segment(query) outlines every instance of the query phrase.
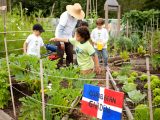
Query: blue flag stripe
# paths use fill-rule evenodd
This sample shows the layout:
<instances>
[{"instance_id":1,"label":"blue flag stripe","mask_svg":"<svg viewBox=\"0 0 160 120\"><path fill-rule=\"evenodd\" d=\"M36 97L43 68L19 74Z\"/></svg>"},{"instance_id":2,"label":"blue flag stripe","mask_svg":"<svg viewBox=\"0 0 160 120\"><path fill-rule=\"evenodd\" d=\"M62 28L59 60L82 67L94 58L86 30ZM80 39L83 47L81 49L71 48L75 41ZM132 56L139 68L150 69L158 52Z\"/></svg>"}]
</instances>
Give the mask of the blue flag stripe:
<instances>
[{"instance_id":1,"label":"blue flag stripe","mask_svg":"<svg viewBox=\"0 0 160 120\"><path fill-rule=\"evenodd\" d=\"M85 84L84 86L83 97L86 97L87 98L98 102L99 101L100 87L96 86L92 86L92 85Z\"/></svg>"},{"instance_id":2,"label":"blue flag stripe","mask_svg":"<svg viewBox=\"0 0 160 120\"><path fill-rule=\"evenodd\" d=\"M121 120L121 113L115 111L105 108L104 107L102 118L102 120Z\"/></svg>"}]
</instances>

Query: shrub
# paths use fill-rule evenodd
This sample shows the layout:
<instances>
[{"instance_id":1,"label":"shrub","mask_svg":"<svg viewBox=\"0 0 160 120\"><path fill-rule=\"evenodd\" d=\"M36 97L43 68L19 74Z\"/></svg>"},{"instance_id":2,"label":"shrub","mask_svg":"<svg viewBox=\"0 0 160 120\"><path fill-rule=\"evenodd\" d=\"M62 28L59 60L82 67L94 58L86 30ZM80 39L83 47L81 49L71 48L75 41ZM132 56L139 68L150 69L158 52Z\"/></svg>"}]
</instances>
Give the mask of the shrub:
<instances>
[{"instance_id":1,"label":"shrub","mask_svg":"<svg viewBox=\"0 0 160 120\"><path fill-rule=\"evenodd\" d=\"M149 120L149 110L147 106L148 105L141 104L137 106L136 105L135 112L134 116L135 120Z\"/></svg>"}]
</instances>

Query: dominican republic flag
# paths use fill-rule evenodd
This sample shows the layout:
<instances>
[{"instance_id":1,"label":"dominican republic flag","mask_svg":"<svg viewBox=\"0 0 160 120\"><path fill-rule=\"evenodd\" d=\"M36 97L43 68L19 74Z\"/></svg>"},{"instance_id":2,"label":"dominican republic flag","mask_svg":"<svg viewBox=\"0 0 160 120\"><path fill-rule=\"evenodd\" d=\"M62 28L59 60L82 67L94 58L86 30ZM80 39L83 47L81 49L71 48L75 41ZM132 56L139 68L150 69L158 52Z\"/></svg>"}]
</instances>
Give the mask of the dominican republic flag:
<instances>
[{"instance_id":1,"label":"dominican republic flag","mask_svg":"<svg viewBox=\"0 0 160 120\"><path fill-rule=\"evenodd\" d=\"M83 97L81 103L81 109L82 113L104 120L121 120L121 116L122 112L124 97L124 93L111 90L100 87L87 84L84 85Z\"/></svg>"}]
</instances>

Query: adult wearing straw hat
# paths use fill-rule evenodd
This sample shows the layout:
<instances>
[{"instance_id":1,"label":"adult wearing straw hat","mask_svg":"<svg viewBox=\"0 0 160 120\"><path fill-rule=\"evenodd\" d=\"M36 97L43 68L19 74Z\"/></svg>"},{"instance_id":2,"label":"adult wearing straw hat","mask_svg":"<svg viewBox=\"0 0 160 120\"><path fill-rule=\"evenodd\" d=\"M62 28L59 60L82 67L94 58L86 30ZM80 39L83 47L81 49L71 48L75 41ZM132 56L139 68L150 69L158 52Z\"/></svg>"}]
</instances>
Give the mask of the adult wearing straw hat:
<instances>
[{"instance_id":1,"label":"adult wearing straw hat","mask_svg":"<svg viewBox=\"0 0 160 120\"><path fill-rule=\"evenodd\" d=\"M66 11L61 14L59 23L57 27L56 28L55 37L60 38L68 38L68 39L73 37L72 35L78 20L80 20L84 19L85 15L84 11L82 9L81 5L78 3L73 4L75 5L67 5L66 7ZM58 48L57 53L60 59L58 64L58 68L59 67L63 66L63 60L64 50L66 53L66 65L68 66L73 63L73 47L70 43L66 43L61 42L57 43Z\"/></svg>"}]
</instances>

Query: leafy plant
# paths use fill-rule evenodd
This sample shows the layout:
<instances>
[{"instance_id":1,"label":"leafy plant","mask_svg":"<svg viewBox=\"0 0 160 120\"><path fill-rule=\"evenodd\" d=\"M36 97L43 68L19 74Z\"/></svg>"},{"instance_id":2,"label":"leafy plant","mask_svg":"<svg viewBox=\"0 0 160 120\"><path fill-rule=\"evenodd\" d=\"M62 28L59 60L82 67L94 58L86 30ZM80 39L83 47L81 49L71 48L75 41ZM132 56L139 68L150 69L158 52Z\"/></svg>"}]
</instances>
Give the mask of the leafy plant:
<instances>
[{"instance_id":1,"label":"leafy plant","mask_svg":"<svg viewBox=\"0 0 160 120\"><path fill-rule=\"evenodd\" d=\"M117 76L117 78L119 81L117 82L124 84L125 84L129 81L127 81L128 77L125 75L121 76L123 75L119 76L121 75Z\"/></svg>"},{"instance_id":2,"label":"leafy plant","mask_svg":"<svg viewBox=\"0 0 160 120\"><path fill-rule=\"evenodd\" d=\"M135 110L134 119L137 120L149 120L149 110L147 106L148 105L141 104L137 106L136 106Z\"/></svg>"},{"instance_id":3,"label":"leafy plant","mask_svg":"<svg viewBox=\"0 0 160 120\"><path fill-rule=\"evenodd\" d=\"M115 71L113 72L112 73L113 78L118 78L116 77L120 74L119 73Z\"/></svg>"},{"instance_id":4,"label":"leafy plant","mask_svg":"<svg viewBox=\"0 0 160 120\"><path fill-rule=\"evenodd\" d=\"M128 78L128 83L133 83L136 79L136 77L132 76Z\"/></svg>"},{"instance_id":5,"label":"leafy plant","mask_svg":"<svg viewBox=\"0 0 160 120\"><path fill-rule=\"evenodd\" d=\"M153 100L153 103L156 105L160 105L160 96L156 96Z\"/></svg>"},{"instance_id":6,"label":"leafy plant","mask_svg":"<svg viewBox=\"0 0 160 120\"><path fill-rule=\"evenodd\" d=\"M142 74L140 77L141 82L142 81L146 81L148 77L147 76L146 74Z\"/></svg>"},{"instance_id":7,"label":"leafy plant","mask_svg":"<svg viewBox=\"0 0 160 120\"><path fill-rule=\"evenodd\" d=\"M7 106L9 99L10 101L10 93L8 89L9 85L8 80L8 73L4 70L0 70L0 108L2 108L3 109L6 104Z\"/></svg>"},{"instance_id":8,"label":"leafy plant","mask_svg":"<svg viewBox=\"0 0 160 120\"><path fill-rule=\"evenodd\" d=\"M124 75L129 76L130 72L131 72L132 66L130 65L123 65L121 68L120 72L119 73L120 75Z\"/></svg>"},{"instance_id":9,"label":"leafy plant","mask_svg":"<svg viewBox=\"0 0 160 120\"><path fill-rule=\"evenodd\" d=\"M139 48L138 46L138 54L142 55L146 54L146 52L143 47L144 46L140 46Z\"/></svg>"},{"instance_id":10,"label":"leafy plant","mask_svg":"<svg viewBox=\"0 0 160 120\"><path fill-rule=\"evenodd\" d=\"M155 88L153 91L153 93L154 97L159 96L160 96L160 88Z\"/></svg>"},{"instance_id":11,"label":"leafy plant","mask_svg":"<svg viewBox=\"0 0 160 120\"><path fill-rule=\"evenodd\" d=\"M129 60L129 53L126 51L124 51L120 53L120 57L125 61Z\"/></svg>"},{"instance_id":12,"label":"leafy plant","mask_svg":"<svg viewBox=\"0 0 160 120\"><path fill-rule=\"evenodd\" d=\"M124 85L123 86L122 88L124 92L130 92L137 89L136 88L137 85L133 83L129 83Z\"/></svg>"},{"instance_id":13,"label":"leafy plant","mask_svg":"<svg viewBox=\"0 0 160 120\"><path fill-rule=\"evenodd\" d=\"M143 94L138 90L139 91L135 90L134 91L128 92L129 99L128 97L127 100L128 101L129 101L136 104L143 100L146 96L147 95Z\"/></svg>"},{"instance_id":14,"label":"leafy plant","mask_svg":"<svg viewBox=\"0 0 160 120\"><path fill-rule=\"evenodd\" d=\"M130 76L137 77L138 77L138 73L135 71L131 73Z\"/></svg>"},{"instance_id":15,"label":"leafy plant","mask_svg":"<svg viewBox=\"0 0 160 120\"><path fill-rule=\"evenodd\" d=\"M151 81L155 79L159 79L159 77L155 75L151 75Z\"/></svg>"},{"instance_id":16,"label":"leafy plant","mask_svg":"<svg viewBox=\"0 0 160 120\"><path fill-rule=\"evenodd\" d=\"M160 120L160 108L156 108L154 111L154 120Z\"/></svg>"},{"instance_id":17,"label":"leafy plant","mask_svg":"<svg viewBox=\"0 0 160 120\"><path fill-rule=\"evenodd\" d=\"M154 69L158 69L156 68L160 67L160 54L154 54L151 59L152 67L153 65Z\"/></svg>"}]
</instances>

